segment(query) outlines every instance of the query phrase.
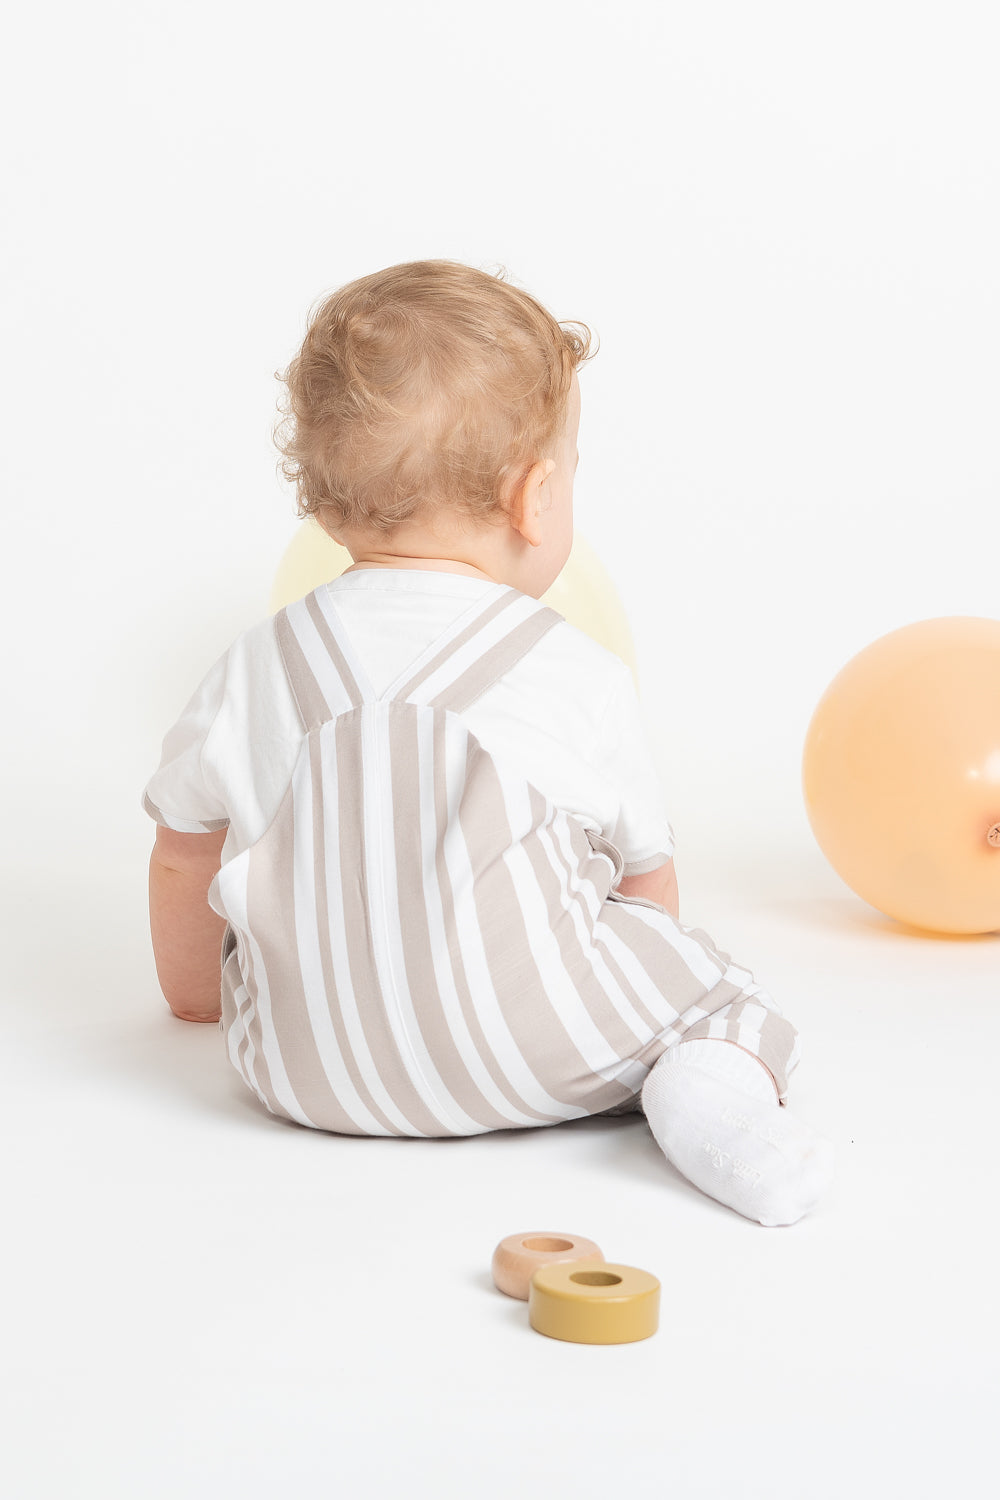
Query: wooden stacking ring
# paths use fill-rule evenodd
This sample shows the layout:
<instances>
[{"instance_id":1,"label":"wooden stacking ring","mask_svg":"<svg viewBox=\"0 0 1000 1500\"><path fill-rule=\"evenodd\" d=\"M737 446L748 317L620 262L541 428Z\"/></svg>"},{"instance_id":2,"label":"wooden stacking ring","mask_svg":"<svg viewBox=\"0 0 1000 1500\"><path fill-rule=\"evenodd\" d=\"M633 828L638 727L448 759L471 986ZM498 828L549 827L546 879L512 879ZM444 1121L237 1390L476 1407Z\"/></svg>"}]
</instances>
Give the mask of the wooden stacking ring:
<instances>
[{"instance_id":1,"label":"wooden stacking ring","mask_svg":"<svg viewBox=\"0 0 1000 1500\"><path fill-rule=\"evenodd\" d=\"M571 1264L554 1264L538 1269L531 1280L529 1298L529 1321L535 1330L552 1338L578 1343L615 1344L644 1340L658 1331L660 1284L656 1277L642 1270L619 1264L606 1263L587 1267Z\"/></svg>"},{"instance_id":2,"label":"wooden stacking ring","mask_svg":"<svg viewBox=\"0 0 1000 1500\"><path fill-rule=\"evenodd\" d=\"M497 1246L492 1259L492 1276L498 1289L512 1297L527 1301L532 1276L539 1268L560 1263L604 1264L604 1256L599 1247L590 1240L579 1236L547 1231L538 1231L508 1236Z\"/></svg>"}]
</instances>

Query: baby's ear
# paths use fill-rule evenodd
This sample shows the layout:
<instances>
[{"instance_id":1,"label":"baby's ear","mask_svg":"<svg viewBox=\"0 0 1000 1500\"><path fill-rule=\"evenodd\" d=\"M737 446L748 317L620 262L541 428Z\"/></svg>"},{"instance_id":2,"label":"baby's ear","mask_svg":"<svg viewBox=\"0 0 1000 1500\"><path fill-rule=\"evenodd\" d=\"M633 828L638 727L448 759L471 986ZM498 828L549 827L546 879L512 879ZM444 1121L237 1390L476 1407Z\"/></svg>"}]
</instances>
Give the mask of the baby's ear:
<instances>
[{"instance_id":1,"label":"baby's ear","mask_svg":"<svg viewBox=\"0 0 1000 1500\"><path fill-rule=\"evenodd\" d=\"M542 537L538 516L544 507L542 489L545 480L555 467L553 460L544 460L534 464L523 482L513 493L508 509L509 520L512 527L533 547L541 545Z\"/></svg>"}]
</instances>

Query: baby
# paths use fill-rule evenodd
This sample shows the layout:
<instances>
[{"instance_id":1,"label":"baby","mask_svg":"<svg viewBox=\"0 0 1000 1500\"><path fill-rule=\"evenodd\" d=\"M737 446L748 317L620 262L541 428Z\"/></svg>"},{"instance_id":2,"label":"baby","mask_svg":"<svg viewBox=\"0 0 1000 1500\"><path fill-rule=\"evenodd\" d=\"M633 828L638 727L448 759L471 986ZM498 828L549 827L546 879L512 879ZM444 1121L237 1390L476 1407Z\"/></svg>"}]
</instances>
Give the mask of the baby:
<instances>
[{"instance_id":1,"label":"baby","mask_svg":"<svg viewBox=\"0 0 1000 1500\"><path fill-rule=\"evenodd\" d=\"M672 840L628 668L540 601L570 556L580 394L576 371L590 355L587 328L560 324L533 298L503 279L448 261L400 264L347 285L321 303L286 377L290 397L281 446L301 504L354 559L344 574L240 637L207 676L167 739L143 803L158 825L150 872L150 921L158 975L171 1010L186 1021L220 1021L232 1064L271 1113L310 1127L358 1135L456 1136L640 1109L665 1156L697 1188L760 1224L791 1225L814 1206L832 1175L832 1147L782 1108L798 1052L795 1031L764 992L702 933L680 924Z\"/></svg>"}]
</instances>

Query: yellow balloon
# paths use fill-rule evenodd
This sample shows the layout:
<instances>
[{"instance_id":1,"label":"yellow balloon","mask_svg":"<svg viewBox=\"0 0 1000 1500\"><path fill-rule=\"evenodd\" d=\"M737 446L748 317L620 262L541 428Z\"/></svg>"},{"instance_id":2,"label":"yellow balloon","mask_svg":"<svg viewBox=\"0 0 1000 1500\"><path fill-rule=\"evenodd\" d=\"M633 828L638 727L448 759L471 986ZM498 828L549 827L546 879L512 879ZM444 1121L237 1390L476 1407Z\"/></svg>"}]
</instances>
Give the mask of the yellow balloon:
<instances>
[{"instance_id":1,"label":"yellow balloon","mask_svg":"<svg viewBox=\"0 0 1000 1500\"><path fill-rule=\"evenodd\" d=\"M924 621L899 629L871 644L843 668L820 701L807 733L803 764L803 786L807 812L817 841L836 871L859 896L889 916L916 927L950 935L1000 931L1000 620L957 617Z\"/></svg>"},{"instance_id":2,"label":"yellow balloon","mask_svg":"<svg viewBox=\"0 0 1000 1500\"><path fill-rule=\"evenodd\" d=\"M626 614L608 574L594 551L580 536L576 534L570 557L559 576L544 596L544 601L574 625L621 658L637 678L634 648ZM350 554L330 538L310 517L301 525L279 564L271 593L270 608L273 613L311 592L323 583L339 576L351 563Z\"/></svg>"}]
</instances>

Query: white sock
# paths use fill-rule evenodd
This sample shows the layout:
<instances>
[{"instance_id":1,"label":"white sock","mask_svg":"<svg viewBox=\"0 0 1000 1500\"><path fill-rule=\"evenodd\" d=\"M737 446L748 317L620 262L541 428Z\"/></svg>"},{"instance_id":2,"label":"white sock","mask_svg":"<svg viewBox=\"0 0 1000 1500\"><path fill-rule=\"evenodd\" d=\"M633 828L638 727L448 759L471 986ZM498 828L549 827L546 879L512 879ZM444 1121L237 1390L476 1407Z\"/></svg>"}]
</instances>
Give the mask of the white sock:
<instances>
[{"instance_id":1,"label":"white sock","mask_svg":"<svg viewBox=\"0 0 1000 1500\"><path fill-rule=\"evenodd\" d=\"M813 1208L833 1177L833 1145L780 1107L771 1075L750 1052L723 1041L697 1040L678 1043L663 1054L649 1073L642 1090L642 1107L653 1135L669 1161L700 1190L748 1218L768 1226L791 1225Z\"/></svg>"}]
</instances>

